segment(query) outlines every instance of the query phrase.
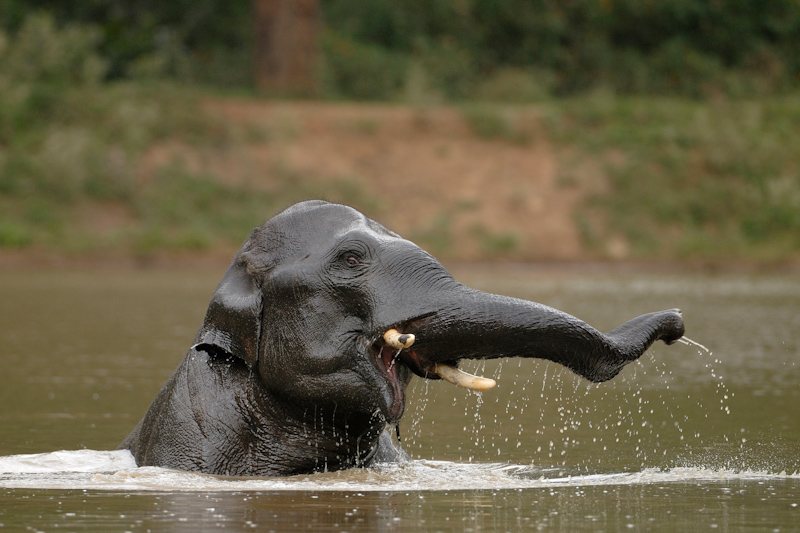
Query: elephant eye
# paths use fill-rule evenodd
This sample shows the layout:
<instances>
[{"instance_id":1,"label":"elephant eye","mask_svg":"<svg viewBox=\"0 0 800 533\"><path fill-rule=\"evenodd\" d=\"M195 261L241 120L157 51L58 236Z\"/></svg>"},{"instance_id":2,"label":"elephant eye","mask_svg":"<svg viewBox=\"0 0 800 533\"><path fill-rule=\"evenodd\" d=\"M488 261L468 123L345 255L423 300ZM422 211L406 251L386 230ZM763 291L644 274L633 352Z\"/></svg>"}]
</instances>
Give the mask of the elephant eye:
<instances>
[{"instance_id":1,"label":"elephant eye","mask_svg":"<svg viewBox=\"0 0 800 533\"><path fill-rule=\"evenodd\" d=\"M340 244L338 250L331 258L331 262L343 268L353 271L359 271L365 264L369 262L370 252L367 245L361 241L353 240L349 240Z\"/></svg>"}]
</instances>

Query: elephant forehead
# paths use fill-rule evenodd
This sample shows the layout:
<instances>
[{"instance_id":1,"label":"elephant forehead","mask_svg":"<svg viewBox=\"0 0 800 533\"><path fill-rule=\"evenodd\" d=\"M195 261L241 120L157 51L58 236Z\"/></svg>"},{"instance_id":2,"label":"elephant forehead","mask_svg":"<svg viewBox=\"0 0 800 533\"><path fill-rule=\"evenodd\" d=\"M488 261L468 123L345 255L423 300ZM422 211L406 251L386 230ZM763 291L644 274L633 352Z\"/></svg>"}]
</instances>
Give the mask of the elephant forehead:
<instances>
[{"instance_id":1,"label":"elephant forehead","mask_svg":"<svg viewBox=\"0 0 800 533\"><path fill-rule=\"evenodd\" d=\"M360 212L348 206L340 205L317 200L312 200L294 204L277 215L272 220L271 222L294 225L300 225L315 220L338 221L345 223L356 221L365 218Z\"/></svg>"},{"instance_id":2,"label":"elephant forehead","mask_svg":"<svg viewBox=\"0 0 800 533\"><path fill-rule=\"evenodd\" d=\"M358 211L347 206L318 201L311 201L296 204L270 220L264 227L268 232L272 230L281 234L284 240L292 242L296 246L316 248L321 247L328 247L349 235L355 235L360 231L377 238L399 238L399 236L388 230L377 222L367 217Z\"/></svg>"}]
</instances>

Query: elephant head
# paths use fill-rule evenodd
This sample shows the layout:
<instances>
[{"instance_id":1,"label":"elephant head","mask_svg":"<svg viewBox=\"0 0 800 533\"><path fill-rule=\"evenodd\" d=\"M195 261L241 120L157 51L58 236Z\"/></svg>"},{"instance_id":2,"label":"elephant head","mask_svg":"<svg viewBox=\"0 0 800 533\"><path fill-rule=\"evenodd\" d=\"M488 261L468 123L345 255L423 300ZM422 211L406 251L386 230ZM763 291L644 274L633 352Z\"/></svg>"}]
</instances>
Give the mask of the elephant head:
<instances>
[{"instance_id":1,"label":"elephant head","mask_svg":"<svg viewBox=\"0 0 800 533\"><path fill-rule=\"evenodd\" d=\"M253 231L233 261L213 295L203 325L185 359L162 390L144 418L120 447L131 449L138 463L223 474L250 475L283 475L354 466L402 456L385 431L386 426L398 423L404 412L406 387L413 374L428 379L443 379L468 388L486 390L494 381L465 374L457 369L460 360L531 356L557 362L590 381L605 381L615 376L626 364L637 359L656 339L671 344L684 334L683 320L676 309L641 315L605 335L573 316L537 303L482 292L459 284L433 256L351 208L315 200L296 204Z\"/></svg>"}]
</instances>

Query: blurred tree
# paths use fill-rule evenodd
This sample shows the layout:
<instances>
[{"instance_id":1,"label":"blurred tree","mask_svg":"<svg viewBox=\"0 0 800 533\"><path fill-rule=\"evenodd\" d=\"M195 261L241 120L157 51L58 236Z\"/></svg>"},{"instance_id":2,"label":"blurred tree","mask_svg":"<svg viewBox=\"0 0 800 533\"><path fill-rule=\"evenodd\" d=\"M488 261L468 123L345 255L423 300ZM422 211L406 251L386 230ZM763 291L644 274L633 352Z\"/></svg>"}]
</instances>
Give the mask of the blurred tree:
<instances>
[{"instance_id":1,"label":"blurred tree","mask_svg":"<svg viewBox=\"0 0 800 533\"><path fill-rule=\"evenodd\" d=\"M302 95L308 96L318 94L317 73L319 17L319 0L254 0L255 24L255 82L258 89L271 93Z\"/></svg>"},{"instance_id":2,"label":"blurred tree","mask_svg":"<svg viewBox=\"0 0 800 533\"><path fill-rule=\"evenodd\" d=\"M99 29L98 51L107 66L106 79L162 78L227 87L245 87L255 84L268 92L354 98L392 99L416 86L422 86L453 100L471 97L510 72L556 94L571 94L603 87L630 94L667 94L699 97L721 94L760 96L796 90L800 85L800 0L326 0L0 0L0 29L12 39L28 17L40 11L50 13L58 29L75 23Z\"/></svg>"}]
</instances>

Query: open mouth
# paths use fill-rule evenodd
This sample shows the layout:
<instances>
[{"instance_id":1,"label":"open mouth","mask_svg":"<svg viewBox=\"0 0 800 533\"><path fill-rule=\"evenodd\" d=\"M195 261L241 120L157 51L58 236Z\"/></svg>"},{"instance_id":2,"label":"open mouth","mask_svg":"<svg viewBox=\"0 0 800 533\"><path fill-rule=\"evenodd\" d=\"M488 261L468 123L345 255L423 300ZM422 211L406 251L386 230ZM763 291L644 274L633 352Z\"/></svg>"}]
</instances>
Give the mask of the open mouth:
<instances>
[{"instance_id":1,"label":"open mouth","mask_svg":"<svg viewBox=\"0 0 800 533\"><path fill-rule=\"evenodd\" d=\"M389 384L392 390L392 399L387 416L390 422L396 422L402 417L405 403L405 387L410 376L408 369L400 359L401 350L389 345L382 338L375 341L372 345L369 358L378 372Z\"/></svg>"},{"instance_id":2,"label":"open mouth","mask_svg":"<svg viewBox=\"0 0 800 533\"><path fill-rule=\"evenodd\" d=\"M411 349L416 340L415 334L403 333L391 327L377 340L373 343L371 360L378 371L389 383L393 391L393 399L389 415L393 421L399 420L403 413L404 407L404 390L409 378L408 369L423 378L434 379L440 378L457 386L480 392L493 388L497 384L494 380L469 374L456 368L457 362L449 363L434 363L422 357L415 350Z\"/></svg>"}]
</instances>

